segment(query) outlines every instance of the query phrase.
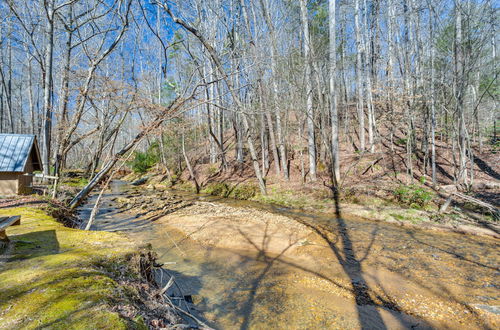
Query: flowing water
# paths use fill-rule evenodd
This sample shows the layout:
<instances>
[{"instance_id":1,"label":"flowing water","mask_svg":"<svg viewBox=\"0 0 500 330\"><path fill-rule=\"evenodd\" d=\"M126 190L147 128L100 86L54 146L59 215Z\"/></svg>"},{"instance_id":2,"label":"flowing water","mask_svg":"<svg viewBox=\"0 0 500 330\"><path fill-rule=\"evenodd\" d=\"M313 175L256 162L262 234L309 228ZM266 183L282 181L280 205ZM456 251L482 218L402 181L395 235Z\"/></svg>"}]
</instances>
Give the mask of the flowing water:
<instances>
[{"instance_id":1,"label":"flowing water","mask_svg":"<svg viewBox=\"0 0 500 330\"><path fill-rule=\"evenodd\" d=\"M340 217L329 214L316 214L245 201L238 201L175 191L177 198L203 204L252 209L257 218L273 219L273 215L284 216L302 224L303 231L311 234L298 243L290 241L289 246L272 249L269 237L283 235L279 231L267 232L259 237L260 241L248 237L238 228L226 242L218 237L217 230L223 235L223 225L238 221L223 213L216 215L221 222L204 240L193 239L214 223L203 220L214 215L208 212L193 216L204 224L188 232L176 223L187 221L186 214L177 217L175 212L164 220L151 221L117 208L114 199L119 196L125 196L131 191L140 191L144 194L156 194L115 181L110 192L104 195L103 203L91 229L124 232L133 240L153 245L153 249L181 286L184 293L192 296L198 315L213 327L226 329L267 328L299 329L312 328L364 329L445 328L499 328L499 267L500 253L498 241L494 239L404 228L392 224ZM79 209L82 219L88 219L95 196ZM252 244L234 245L234 241L246 240Z\"/></svg>"}]
</instances>

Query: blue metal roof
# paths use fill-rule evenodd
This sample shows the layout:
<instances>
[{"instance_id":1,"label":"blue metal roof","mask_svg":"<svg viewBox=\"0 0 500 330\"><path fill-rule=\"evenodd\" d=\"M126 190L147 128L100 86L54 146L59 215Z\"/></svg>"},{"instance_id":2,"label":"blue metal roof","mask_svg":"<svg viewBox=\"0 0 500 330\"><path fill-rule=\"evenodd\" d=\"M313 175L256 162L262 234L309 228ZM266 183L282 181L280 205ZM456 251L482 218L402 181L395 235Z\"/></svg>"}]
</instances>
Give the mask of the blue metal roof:
<instances>
[{"instance_id":1,"label":"blue metal roof","mask_svg":"<svg viewBox=\"0 0 500 330\"><path fill-rule=\"evenodd\" d=\"M40 159L35 135L9 134L0 134L0 172L23 172L26 166L26 163L30 154L32 155L32 160L35 166L35 170L41 169Z\"/></svg>"}]
</instances>

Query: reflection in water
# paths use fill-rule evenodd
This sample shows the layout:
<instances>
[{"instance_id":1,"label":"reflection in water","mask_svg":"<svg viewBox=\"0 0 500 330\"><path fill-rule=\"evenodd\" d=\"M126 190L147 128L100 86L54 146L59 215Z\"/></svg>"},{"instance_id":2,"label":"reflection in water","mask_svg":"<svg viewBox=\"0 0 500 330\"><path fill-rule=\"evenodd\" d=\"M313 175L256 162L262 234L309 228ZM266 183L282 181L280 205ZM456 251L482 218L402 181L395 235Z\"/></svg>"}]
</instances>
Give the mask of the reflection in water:
<instances>
[{"instance_id":1,"label":"reflection in water","mask_svg":"<svg viewBox=\"0 0 500 330\"><path fill-rule=\"evenodd\" d=\"M494 328L499 318L493 314L487 316L473 306L478 304L499 305L498 286L498 271L499 252L497 240L408 229L385 223L342 218L324 214L314 214L268 205L176 192L184 200L203 201L237 207L251 207L292 218L308 227L318 238L301 246L291 238L289 245L270 251L270 239L275 233L268 232L266 222L263 236L257 238L240 229L234 234L234 240L246 241L248 248L242 249L216 247L191 239L189 234L172 227L164 221L151 222L116 208L113 202L114 197L126 195L130 187L119 182L114 182L110 193L106 194L92 230L124 231L133 239L151 244L160 257L159 262L177 262L167 266L175 275L186 294L193 295L195 304L201 315L212 325L224 328L242 328L282 327L286 324L291 328L327 327L332 328L425 328L431 325L456 327L465 321L470 328ZM212 214L200 215L198 231L206 230L215 224L205 219ZM81 209L81 218L88 218L94 200L93 196ZM410 317L401 310L417 317Z\"/></svg>"}]
</instances>

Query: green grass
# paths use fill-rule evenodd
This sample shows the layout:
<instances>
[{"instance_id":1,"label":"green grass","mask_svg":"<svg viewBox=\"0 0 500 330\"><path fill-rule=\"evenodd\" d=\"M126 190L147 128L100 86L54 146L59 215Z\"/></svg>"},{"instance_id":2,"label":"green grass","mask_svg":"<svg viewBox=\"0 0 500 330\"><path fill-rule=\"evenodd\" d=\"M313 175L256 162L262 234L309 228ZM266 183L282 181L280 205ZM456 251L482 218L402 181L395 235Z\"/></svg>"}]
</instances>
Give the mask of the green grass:
<instances>
[{"instance_id":1,"label":"green grass","mask_svg":"<svg viewBox=\"0 0 500 330\"><path fill-rule=\"evenodd\" d=\"M88 184L89 180L83 177L75 177L73 178L68 178L64 180L62 184L67 186L81 188L85 187Z\"/></svg>"},{"instance_id":2,"label":"green grass","mask_svg":"<svg viewBox=\"0 0 500 330\"><path fill-rule=\"evenodd\" d=\"M127 289L116 282L110 268L123 268L130 257L136 253L137 246L118 234L94 231L90 232L65 227L40 209L30 208L0 209L0 216L21 215L21 226L11 226L7 231L11 244L9 260L0 266L0 327L32 329L48 327L58 329L122 329L144 326L125 319L109 308L119 301L127 298Z\"/></svg>"},{"instance_id":3,"label":"green grass","mask_svg":"<svg viewBox=\"0 0 500 330\"><path fill-rule=\"evenodd\" d=\"M435 195L433 192L422 187L415 185L401 185L394 190L394 196L397 201L412 208L417 209L425 208L431 202Z\"/></svg>"}]
</instances>

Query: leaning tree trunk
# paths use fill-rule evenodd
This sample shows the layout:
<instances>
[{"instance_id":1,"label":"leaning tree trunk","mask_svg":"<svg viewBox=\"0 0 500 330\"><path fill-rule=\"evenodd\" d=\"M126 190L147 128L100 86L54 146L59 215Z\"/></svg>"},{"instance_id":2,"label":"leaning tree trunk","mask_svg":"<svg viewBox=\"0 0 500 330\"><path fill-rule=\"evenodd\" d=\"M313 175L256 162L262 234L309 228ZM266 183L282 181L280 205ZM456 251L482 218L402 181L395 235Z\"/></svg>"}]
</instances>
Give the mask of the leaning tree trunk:
<instances>
[{"instance_id":1,"label":"leaning tree trunk","mask_svg":"<svg viewBox=\"0 0 500 330\"><path fill-rule=\"evenodd\" d=\"M196 175L193 168L192 167L189 157L187 155L185 148L185 137L184 132L182 132L181 141L182 149L182 153L188 169L190 175L195 185L197 195L200 191L200 186L196 177Z\"/></svg>"},{"instance_id":2,"label":"leaning tree trunk","mask_svg":"<svg viewBox=\"0 0 500 330\"><path fill-rule=\"evenodd\" d=\"M105 163L100 170L94 177L73 199L69 204L70 209L76 208L105 176L110 172L118 161L150 132L158 128L166 120L175 114L188 99L181 99L177 98L170 106L165 109L147 126L136 135L133 140L132 140Z\"/></svg>"},{"instance_id":3,"label":"leaning tree trunk","mask_svg":"<svg viewBox=\"0 0 500 330\"><path fill-rule=\"evenodd\" d=\"M163 7L175 23L179 24L197 38L207 51L212 59L215 65L226 85L234 102L236 103L236 107L241 110L244 108L240 98L236 91L233 87L232 83L224 69L221 61L215 50L207 41L199 31L183 20L175 16L167 3L156 3ZM253 142L253 138L248 121L247 114L243 113L241 117L245 133L248 146L252 160L253 167L258 181L260 190L263 195L267 194L265 182L263 178L255 147Z\"/></svg>"}]
</instances>

